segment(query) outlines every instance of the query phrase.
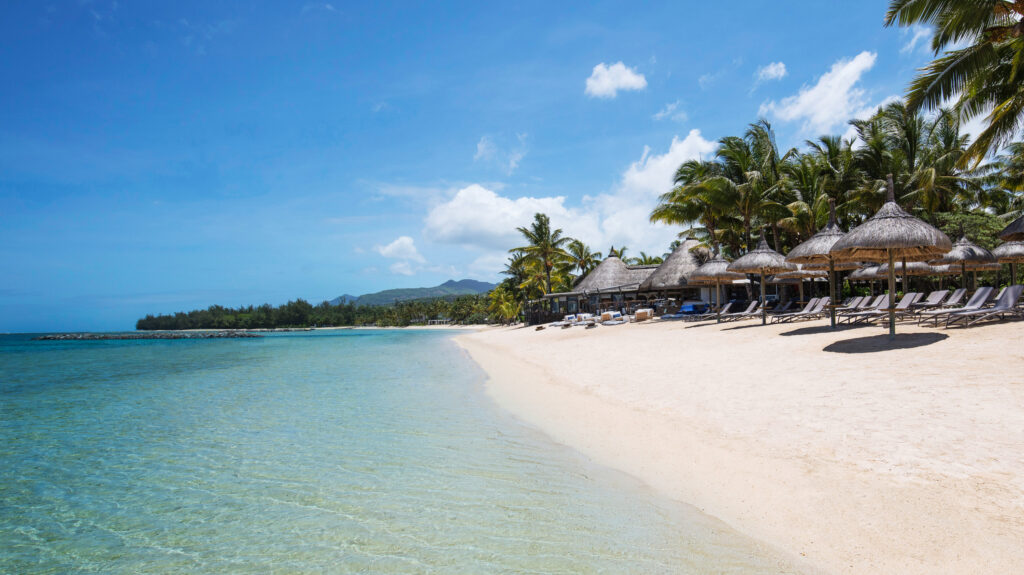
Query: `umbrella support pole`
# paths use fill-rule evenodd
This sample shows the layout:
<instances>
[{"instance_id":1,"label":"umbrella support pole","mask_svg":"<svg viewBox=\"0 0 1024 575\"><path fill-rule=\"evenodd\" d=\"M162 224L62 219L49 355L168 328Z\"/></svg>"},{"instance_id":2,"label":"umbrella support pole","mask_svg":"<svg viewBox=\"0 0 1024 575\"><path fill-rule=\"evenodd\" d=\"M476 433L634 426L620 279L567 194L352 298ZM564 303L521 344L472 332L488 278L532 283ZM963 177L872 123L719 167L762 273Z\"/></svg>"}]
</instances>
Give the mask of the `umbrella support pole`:
<instances>
[{"instance_id":1,"label":"umbrella support pole","mask_svg":"<svg viewBox=\"0 0 1024 575\"><path fill-rule=\"evenodd\" d=\"M766 299L765 290L765 280L763 271L760 275L761 282L760 283L761 306L762 312L762 325L766 325L766 316L765 297Z\"/></svg>"},{"instance_id":2,"label":"umbrella support pole","mask_svg":"<svg viewBox=\"0 0 1024 575\"><path fill-rule=\"evenodd\" d=\"M716 287L715 298L716 303L717 307L716 316L716 323L720 323L721 317L721 311L722 307L721 302L721 298L720 283L716 282L715 287Z\"/></svg>"},{"instance_id":3,"label":"umbrella support pole","mask_svg":"<svg viewBox=\"0 0 1024 575\"><path fill-rule=\"evenodd\" d=\"M895 277L894 256L891 249L888 252L888 271L889 293L888 309L889 315L889 337L891 341L895 338Z\"/></svg>"},{"instance_id":4,"label":"umbrella support pole","mask_svg":"<svg viewBox=\"0 0 1024 575\"><path fill-rule=\"evenodd\" d=\"M829 261L829 270L830 292L830 316L831 328L836 328L836 306L838 302L836 291L836 275L834 261L830 256Z\"/></svg>"}]
</instances>

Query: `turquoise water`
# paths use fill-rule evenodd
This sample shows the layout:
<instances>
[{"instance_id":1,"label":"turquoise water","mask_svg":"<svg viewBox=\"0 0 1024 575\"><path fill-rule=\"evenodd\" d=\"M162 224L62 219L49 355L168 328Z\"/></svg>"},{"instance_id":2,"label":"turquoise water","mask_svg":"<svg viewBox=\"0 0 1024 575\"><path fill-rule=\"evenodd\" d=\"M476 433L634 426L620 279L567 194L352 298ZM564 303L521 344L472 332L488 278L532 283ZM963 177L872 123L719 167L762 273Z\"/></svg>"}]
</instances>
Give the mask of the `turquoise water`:
<instances>
[{"instance_id":1,"label":"turquoise water","mask_svg":"<svg viewBox=\"0 0 1024 575\"><path fill-rule=\"evenodd\" d=\"M776 573L789 571L767 552L689 508L658 497L626 477L601 468L505 415L482 391L483 374L444 333L408 331L337 331L272 336L257 340L33 342L26 336L0 336L0 573Z\"/></svg>"}]
</instances>

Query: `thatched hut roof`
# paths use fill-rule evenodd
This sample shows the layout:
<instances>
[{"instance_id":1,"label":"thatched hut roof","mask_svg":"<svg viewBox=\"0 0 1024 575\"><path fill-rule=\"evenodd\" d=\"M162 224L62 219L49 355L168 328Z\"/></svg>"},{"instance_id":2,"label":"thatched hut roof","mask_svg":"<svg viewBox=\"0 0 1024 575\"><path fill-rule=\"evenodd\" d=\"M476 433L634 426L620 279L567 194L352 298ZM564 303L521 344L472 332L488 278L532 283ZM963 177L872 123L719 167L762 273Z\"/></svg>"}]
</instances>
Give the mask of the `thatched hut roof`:
<instances>
[{"instance_id":1,"label":"thatched hut roof","mask_svg":"<svg viewBox=\"0 0 1024 575\"><path fill-rule=\"evenodd\" d=\"M832 258L830 251L834 244L846 234L839 227L836 221L834 200L830 199L829 204L830 210L829 221L826 226L809 239L792 249L786 256L786 261L799 264L825 264L826 269L828 263ZM839 270L856 268L857 264L853 262L836 262L835 269Z\"/></svg>"},{"instance_id":2,"label":"thatched hut roof","mask_svg":"<svg viewBox=\"0 0 1024 575\"><path fill-rule=\"evenodd\" d=\"M740 273L728 271L729 262L720 256L716 254L713 258L695 270L691 275L691 281L700 281L710 283L727 283L736 280L741 280L746 279L745 275Z\"/></svg>"},{"instance_id":3,"label":"thatched hut roof","mask_svg":"<svg viewBox=\"0 0 1024 575\"><path fill-rule=\"evenodd\" d=\"M993 249L991 253L996 257L999 262L1006 263L1024 263L1024 241L1013 241L1002 244Z\"/></svg>"},{"instance_id":4,"label":"thatched hut roof","mask_svg":"<svg viewBox=\"0 0 1024 575\"><path fill-rule=\"evenodd\" d=\"M970 241L966 236L962 236L952 247L948 252L941 257L931 261L937 265L966 263L969 269L974 269L971 264L981 264L992 263L996 261L995 256L988 250Z\"/></svg>"},{"instance_id":5,"label":"thatched hut roof","mask_svg":"<svg viewBox=\"0 0 1024 575\"><path fill-rule=\"evenodd\" d=\"M659 266L628 266L619 258L615 256L609 256L575 284L571 293L595 293L605 291L635 291L641 283L645 281L654 271Z\"/></svg>"},{"instance_id":6,"label":"thatched hut roof","mask_svg":"<svg viewBox=\"0 0 1024 575\"><path fill-rule=\"evenodd\" d=\"M1001 239L1008 242L1017 241L1024 241L1024 216L1021 216L1009 224L1000 234Z\"/></svg>"},{"instance_id":7,"label":"thatched hut roof","mask_svg":"<svg viewBox=\"0 0 1024 575\"><path fill-rule=\"evenodd\" d=\"M891 174L888 179L888 200L874 216L848 233L833 245L830 252L837 260L852 261L887 261L890 253L897 259L904 259L908 261L927 261L943 255L951 249L952 244L947 236L936 228L904 211L895 201Z\"/></svg>"},{"instance_id":8,"label":"thatched hut roof","mask_svg":"<svg viewBox=\"0 0 1024 575\"><path fill-rule=\"evenodd\" d=\"M668 256L662 264L641 283L639 291L660 291L680 289L688 285L690 276L701 264L692 250L702 244L693 238L687 238Z\"/></svg>"},{"instance_id":9,"label":"thatched hut roof","mask_svg":"<svg viewBox=\"0 0 1024 575\"><path fill-rule=\"evenodd\" d=\"M770 248L763 234L761 239L756 249L737 259L728 265L728 271L742 273L755 273L766 274L796 270L795 264L788 263L783 255Z\"/></svg>"}]
</instances>

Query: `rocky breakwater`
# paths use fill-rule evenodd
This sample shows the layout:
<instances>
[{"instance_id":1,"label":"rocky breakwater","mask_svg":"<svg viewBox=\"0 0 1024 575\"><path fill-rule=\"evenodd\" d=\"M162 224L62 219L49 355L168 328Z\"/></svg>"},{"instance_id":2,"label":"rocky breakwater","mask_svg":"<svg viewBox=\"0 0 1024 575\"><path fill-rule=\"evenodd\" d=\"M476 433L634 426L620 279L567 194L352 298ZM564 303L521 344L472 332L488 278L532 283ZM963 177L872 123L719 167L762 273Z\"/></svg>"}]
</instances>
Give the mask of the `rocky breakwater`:
<instances>
[{"instance_id":1,"label":"rocky breakwater","mask_svg":"<svg viewBox=\"0 0 1024 575\"><path fill-rule=\"evenodd\" d=\"M49 334L33 338L34 340L55 341L121 340L167 340L190 339L214 339L237 338L260 338L264 336L243 331L229 330L231 331L176 332L163 331L157 332L96 333L83 333Z\"/></svg>"}]
</instances>

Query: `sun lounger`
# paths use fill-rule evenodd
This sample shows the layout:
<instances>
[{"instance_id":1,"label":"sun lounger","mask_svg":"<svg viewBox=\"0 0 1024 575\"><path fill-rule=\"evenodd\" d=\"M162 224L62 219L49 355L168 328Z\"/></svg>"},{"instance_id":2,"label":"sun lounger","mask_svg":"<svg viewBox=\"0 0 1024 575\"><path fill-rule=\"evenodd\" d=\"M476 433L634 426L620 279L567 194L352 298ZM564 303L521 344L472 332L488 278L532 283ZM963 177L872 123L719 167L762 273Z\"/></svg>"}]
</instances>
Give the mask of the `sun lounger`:
<instances>
[{"instance_id":1,"label":"sun lounger","mask_svg":"<svg viewBox=\"0 0 1024 575\"><path fill-rule=\"evenodd\" d=\"M816 301L812 300L804 309L798 312L786 314L782 314L773 318L773 322L778 323L787 323L795 321L801 321L819 318L830 302L830 297L824 297Z\"/></svg>"},{"instance_id":2,"label":"sun lounger","mask_svg":"<svg viewBox=\"0 0 1024 575\"><path fill-rule=\"evenodd\" d=\"M946 296L949 292L949 290L938 290L930 292L927 298L912 304L911 309L915 312L925 309L932 309L941 305Z\"/></svg>"},{"instance_id":3,"label":"sun lounger","mask_svg":"<svg viewBox=\"0 0 1024 575\"><path fill-rule=\"evenodd\" d=\"M787 313L793 304L793 300L788 300L783 304L774 309L768 311L768 315L776 315L780 314Z\"/></svg>"},{"instance_id":4,"label":"sun lounger","mask_svg":"<svg viewBox=\"0 0 1024 575\"><path fill-rule=\"evenodd\" d=\"M955 311L946 316L946 327L953 325L969 326L986 319L997 318L1001 319L1007 315L1021 317L1021 310L1016 307L1024 289L1023 285L1014 285L1002 290L998 299L992 307L983 307L978 309Z\"/></svg>"},{"instance_id":5,"label":"sun lounger","mask_svg":"<svg viewBox=\"0 0 1024 575\"><path fill-rule=\"evenodd\" d=\"M913 313L912 306L923 298L923 293L907 292L897 304L893 311L893 316L897 321L907 317ZM888 309L878 309L874 317L867 318L866 321L872 323L878 320L887 326L890 315Z\"/></svg>"},{"instance_id":6,"label":"sun lounger","mask_svg":"<svg viewBox=\"0 0 1024 575\"><path fill-rule=\"evenodd\" d=\"M966 288L958 288L938 307L943 308L952 308L961 306L967 292Z\"/></svg>"},{"instance_id":7,"label":"sun lounger","mask_svg":"<svg viewBox=\"0 0 1024 575\"><path fill-rule=\"evenodd\" d=\"M570 314L564 316L562 320L550 323L548 327L563 327L567 325L571 325L577 318L576 314Z\"/></svg>"},{"instance_id":8,"label":"sun lounger","mask_svg":"<svg viewBox=\"0 0 1024 575\"><path fill-rule=\"evenodd\" d=\"M601 315L602 319L600 323L607 326L618 325L628 323L627 319L619 312L607 312Z\"/></svg>"},{"instance_id":9,"label":"sun lounger","mask_svg":"<svg viewBox=\"0 0 1024 575\"><path fill-rule=\"evenodd\" d=\"M684 321L692 322L693 321L703 321L713 319L719 316L719 312L709 311L709 312L698 314L690 314L684 317ZM733 302L727 302L720 310L721 315L727 314L731 308Z\"/></svg>"},{"instance_id":10,"label":"sun lounger","mask_svg":"<svg viewBox=\"0 0 1024 575\"><path fill-rule=\"evenodd\" d=\"M939 321L945 320L949 314L959 311L965 311L981 309L988 300L992 292L994 291L992 287L984 286L975 291L975 292L964 306L958 308L934 310L926 311L919 314L919 324L929 321L933 321L933 325L937 326Z\"/></svg>"},{"instance_id":11,"label":"sun lounger","mask_svg":"<svg viewBox=\"0 0 1024 575\"><path fill-rule=\"evenodd\" d=\"M772 323L780 323L785 321L800 314L807 313L817 305L820 300L817 298L811 298L801 310L791 312L775 314L772 315Z\"/></svg>"},{"instance_id":12,"label":"sun lounger","mask_svg":"<svg viewBox=\"0 0 1024 575\"><path fill-rule=\"evenodd\" d=\"M728 314L724 314L720 316L721 321L725 322L730 321L736 321L750 318L761 314L760 305L758 301L752 301L745 311Z\"/></svg>"},{"instance_id":13,"label":"sun lounger","mask_svg":"<svg viewBox=\"0 0 1024 575\"><path fill-rule=\"evenodd\" d=\"M856 311L858 306L866 299L868 299L868 296L859 296L847 299L843 305L836 308L836 314L852 311Z\"/></svg>"},{"instance_id":14,"label":"sun lounger","mask_svg":"<svg viewBox=\"0 0 1024 575\"><path fill-rule=\"evenodd\" d=\"M883 304L883 298L887 298L885 294L873 297L869 296L864 296L856 306L852 306L846 309L837 310L837 320L841 315L845 316L851 313L862 312L872 310Z\"/></svg>"},{"instance_id":15,"label":"sun lounger","mask_svg":"<svg viewBox=\"0 0 1024 575\"><path fill-rule=\"evenodd\" d=\"M889 299L886 293L876 297L874 301L866 308L858 308L858 310L844 313L837 317L840 323L844 322L849 323L860 323L864 318L869 316L881 309L888 309Z\"/></svg>"}]
</instances>

